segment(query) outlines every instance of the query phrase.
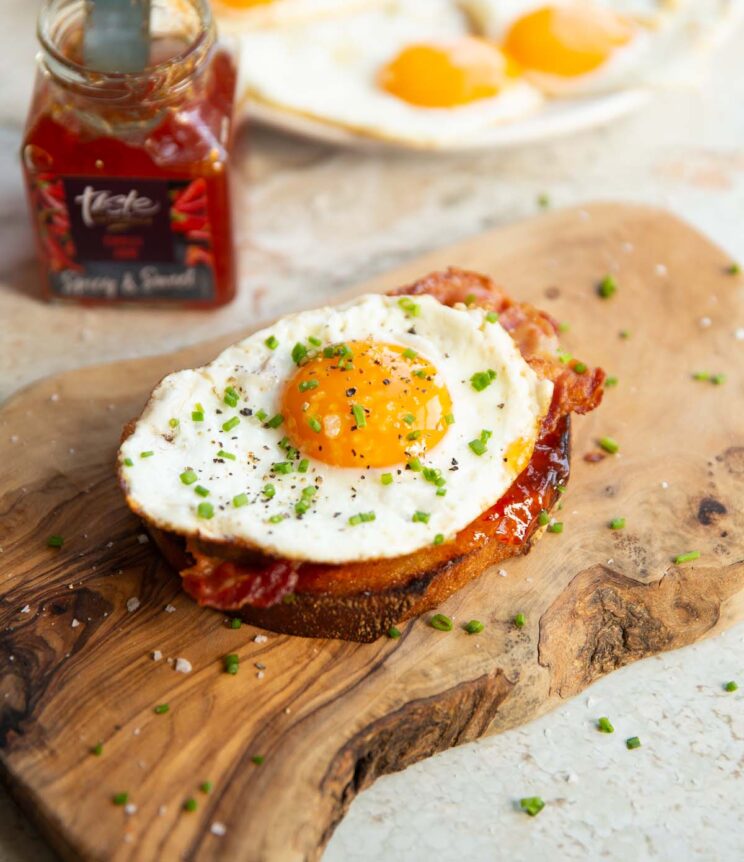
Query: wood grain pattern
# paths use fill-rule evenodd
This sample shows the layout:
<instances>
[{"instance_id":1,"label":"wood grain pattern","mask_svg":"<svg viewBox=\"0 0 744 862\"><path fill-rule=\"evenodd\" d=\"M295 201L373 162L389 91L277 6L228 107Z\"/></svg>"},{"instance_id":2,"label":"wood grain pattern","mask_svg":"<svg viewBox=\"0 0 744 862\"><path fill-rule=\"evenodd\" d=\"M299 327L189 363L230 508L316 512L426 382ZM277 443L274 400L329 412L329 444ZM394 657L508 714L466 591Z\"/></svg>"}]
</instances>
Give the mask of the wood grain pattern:
<instances>
[{"instance_id":1,"label":"wood grain pattern","mask_svg":"<svg viewBox=\"0 0 744 862\"><path fill-rule=\"evenodd\" d=\"M565 346L621 379L599 410L574 422L573 474L562 512L564 534L545 536L528 557L509 562L505 578L491 571L447 601L443 610L461 624L474 617L487 624L481 636L437 632L420 620L405 624L401 640L359 644L273 636L256 644L252 628L228 629L222 615L194 607L120 499L112 469L122 423L138 413L153 384L168 371L209 360L230 338L172 354L82 370L40 382L16 396L0 410L0 579L0 762L6 782L64 857L73 860L215 860L275 862L316 859L354 795L383 773L399 769L431 753L530 720L618 666L720 631L744 615L744 449L742 361L732 328L744 305L741 280L726 274L724 253L669 215L637 206L595 205L584 211L570 210L487 234L377 279L364 289L387 288L449 263L489 271L516 296L532 301L571 324ZM582 458L603 434L620 440L621 453L590 464ZM616 272L621 289L609 302L597 299L593 285L607 271ZM150 657L152 649L191 661L194 671L184 675ZM724 387L689 379L698 368L728 374ZM111 794L127 790L138 811L130 816L111 803ZM237 677L222 673L222 656L239 652L242 667ZM700 561L679 568L671 563L674 554L699 549ZM626 530L610 531L606 524L614 516L627 517ZM65 536L61 551L46 548L47 535ZM510 623L518 610L526 613L527 625L519 630ZM181 808L191 794L200 804L194 813ZM215 783L209 796L197 790L203 779ZM222 837L209 831L215 821L227 826ZM153 714L155 704L168 702L168 714ZM101 757L89 753L98 741L105 743Z\"/></svg>"}]
</instances>

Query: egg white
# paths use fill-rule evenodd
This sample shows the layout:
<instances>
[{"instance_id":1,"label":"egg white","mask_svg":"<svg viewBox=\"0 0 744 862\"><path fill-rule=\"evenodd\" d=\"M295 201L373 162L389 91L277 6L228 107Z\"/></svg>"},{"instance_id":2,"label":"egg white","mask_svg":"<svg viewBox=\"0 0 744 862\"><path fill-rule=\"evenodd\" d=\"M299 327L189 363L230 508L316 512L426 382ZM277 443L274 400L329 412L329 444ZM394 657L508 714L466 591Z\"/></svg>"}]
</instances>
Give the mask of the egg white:
<instances>
[{"instance_id":1,"label":"egg white","mask_svg":"<svg viewBox=\"0 0 744 862\"><path fill-rule=\"evenodd\" d=\"M543 103L539 91L522 79L514 79L497 96L450 108L425 108L410 104L381 89L376 82L380 69L409 44L448 41L470 33L469 21L453 0L395 0L382 8L314 22L304 27L264 30L245 34L241 41L242 58L240 92L247 98L374 137L431 148L464 139L489 126L529 115Z\"/></svg>"},{"instance_id":2,"label":"egg white","mask_svg":"<svg viewBox=\"0 0 744 862\"><path fill-rule=\"evenodd\" d=\"M130 436L119 451L119 474L131 507L155 525L183 535L255 548L279 557L330 563L401 556L431 544L438 533L450 538L498 500L516 478L518 466L504 455L510 445L521 439L529 455L552 394L552 383L538 378L520 354L510 335L497 323L488 322L482 309L448 308L429 296L416 297L421 310L414 325L394 297L369 295L344 306L294 314L228 348L209 365L168 375L155 390ZM297 370L291 356L292 346L314 335L325 344L357 340L376 340L411 348L432 362L450 392L455 420L442 439L422 459L426 466L440 469L446 481L447 496L436 496L436 486L403 464L382 469L340 468L311 459L307 473L274 474L271 464L284 460L282 428L269 428L254 415L261 408L271 417L279 412L284 384ZM204 500L179 478L188 469L195 471L215 510L212 519L198 518L197 505ZM317 487L310 511L298 518L293 508L307 485ZM497 378L481 392L472 388L471 375L493 368ZM486 429L492 433L485 453L478 455L467 445ZM226 407L222 399L227 386L233 386L242 396L237 408ZM375 521L350 525L352 515L374 511ZM192 422L191 413L198 402L204 407L204 422ZM261 492L268 481L275 486L275 496L267 502ZM232 498L245 492L249 504L235 509ZM241 421L226 433L220 426L234 415ZM430 514L428 523L415 522L412 515L419 511ZM220 449L236 455L235 461L217 458ZM380 476L392 471L394 483L383 486ZM264 343L271 334L280 344L272 351ZM286 515L280 523L270 523L271 516ZM239 409L252 408L253 416L241 415ZM180 421L175 429L168 423L173 417Z\"/></svg>"},{"instance_id":3,"label":"egg white","mask_svg":"<svg viewBox=\"0 0 744 862\"><path fill-rule=\"evenodd\" d=\"M303 25L320 18L344 15L365 9L384 6L390 0L275 0L241 8L217 0L213 0L213 10L222 33L239 34L247 29L260 28L268 28Z\"/></svg>"},{"instance_id":4,"label":"egg white","mask_svg":"<svg viewBox=\"0 0 744 862\"><path fill-rule=\"evenodd\" d=\"M585 75L565 76L526 71L526 77L545 94L552 97L579 97L641 86L667 86L696 83L700 78L706 53L741 15L742 4L736 4L736 0L562 0L458 0L480 33L500 41L515 20L544 6L599 7L624 16L635 29L631 40L614 51L605 63Z\"/></svg>"}]
</instances>

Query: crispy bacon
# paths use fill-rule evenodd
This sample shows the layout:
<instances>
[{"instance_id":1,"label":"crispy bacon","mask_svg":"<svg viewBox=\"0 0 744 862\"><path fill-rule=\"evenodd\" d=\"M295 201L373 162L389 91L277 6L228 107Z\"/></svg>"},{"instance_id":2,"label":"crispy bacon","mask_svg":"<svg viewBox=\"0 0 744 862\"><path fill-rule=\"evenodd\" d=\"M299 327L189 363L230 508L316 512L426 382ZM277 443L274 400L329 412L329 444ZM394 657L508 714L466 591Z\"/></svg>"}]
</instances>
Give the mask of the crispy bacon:
<instances>
[{"instance_id":1,"label":"crispy bacon","mask_svg":"<svg viewBox=\"0 0 744 862\"><path fill-rule=\"evenodd\" d=\"M253 565L235 563L204 555L190 547L189 550L195 561L194 566L181 571L184 590L201 605L205 605L225 610L236 610L246 604L262 608L276 604L293 591L298 579L298 564L288 560L267 558L262 558Z\"/></svg>"}]
</instances>

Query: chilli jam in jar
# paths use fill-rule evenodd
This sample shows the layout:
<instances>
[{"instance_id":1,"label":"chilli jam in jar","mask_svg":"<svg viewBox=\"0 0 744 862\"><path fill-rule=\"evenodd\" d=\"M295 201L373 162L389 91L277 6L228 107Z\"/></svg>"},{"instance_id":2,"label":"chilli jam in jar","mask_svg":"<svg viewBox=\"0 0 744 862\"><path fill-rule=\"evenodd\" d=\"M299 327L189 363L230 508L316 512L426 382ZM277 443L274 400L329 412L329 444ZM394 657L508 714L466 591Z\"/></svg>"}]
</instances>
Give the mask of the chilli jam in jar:
<instances>
[{"instance_id":1,"label":"chilli jam in jar","mask_svg":"<svg viewBox=\"0 0 744 862\"><path fill-rule=\"evenodd\" d=\"M42 48L36 85L22 145L22 159L47 298L92 303L143 302L206 308L228 303L235 295L235 271L228 171L236 71L232 56L217 40L207 0L151 0L146 62L140 72L97 71L83 61L86 20L90 6L85 0L47 0L40 15L38 33Z\"/></svg>"}]
</instances>

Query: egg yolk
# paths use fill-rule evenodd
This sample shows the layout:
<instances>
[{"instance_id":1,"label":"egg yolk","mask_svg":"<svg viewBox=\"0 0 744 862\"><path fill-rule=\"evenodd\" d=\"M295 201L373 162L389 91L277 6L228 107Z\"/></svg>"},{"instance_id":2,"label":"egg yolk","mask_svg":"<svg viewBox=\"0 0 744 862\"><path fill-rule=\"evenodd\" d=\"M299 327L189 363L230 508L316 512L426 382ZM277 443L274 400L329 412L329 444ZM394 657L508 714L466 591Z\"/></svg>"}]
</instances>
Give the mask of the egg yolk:
<instances>
[{"instance_id":1,"label":"egg yolk","mask_svg":"<svg viewBox=\"0 0 744 862\"><path fill-rule=\"evenodd\" d=\"M452 399L432 363L412 350L391 344L367 341L350 341L344 345L326 348L300 366L286 385L282 400L282 411L287 437L301 453L331 465L341 467L386 467L406 464L410 458L422 456L444 437L451 421Z\"/></svg>"},{"instance_id":2,"label":"egg yolk","mask_svg":"<svg viewBox=\"0 0 744 862\"><path fill-rule=\"evenodd\" d=\"M632 26L625 19L607 10L585 7L578 8L542 7L520 18L512 24L505 37L502 47L505 53L524 69L565 77L571 77L586 74L603 64L616 49L629 42L633 36Z\"/></svg>"},{"instance_id":3,"label":"egg yolk","mask_svg":"<svg viewBox=\"0 0 744 862\"><path fill-rule=\"evenodd\" d=\"M380 87L389 93L413 105L431 108L448 108L495 96L503 89L510 76L516 74L516 69L496 46L477 38L465 37L454 42L443 44L415 44L406 47L380 71L378 80Z\"/></svg>"}]
</instances>

